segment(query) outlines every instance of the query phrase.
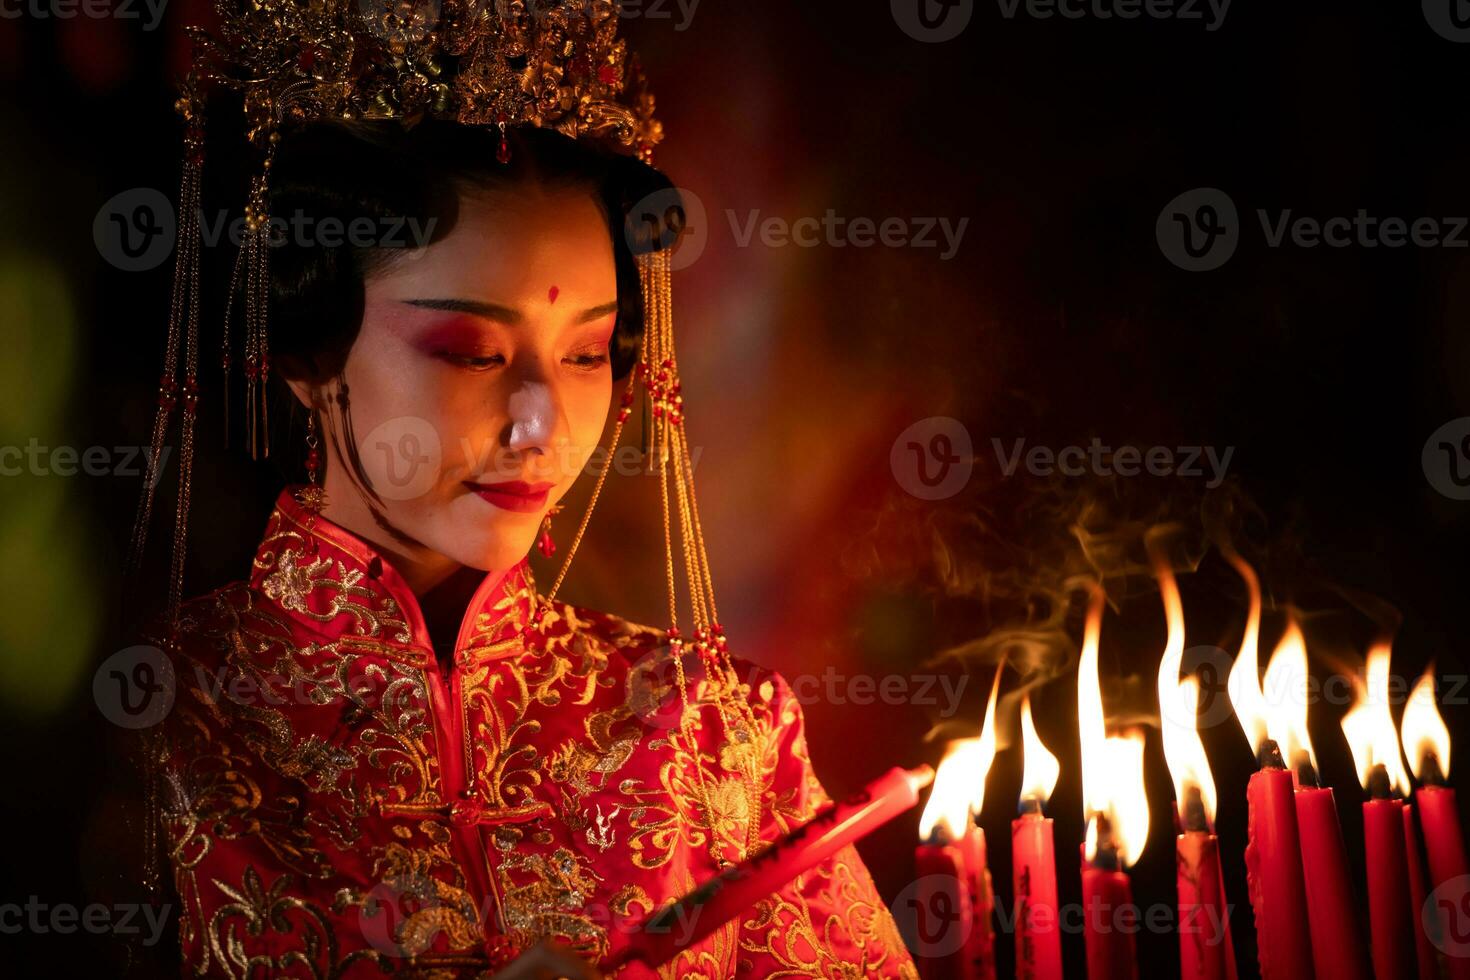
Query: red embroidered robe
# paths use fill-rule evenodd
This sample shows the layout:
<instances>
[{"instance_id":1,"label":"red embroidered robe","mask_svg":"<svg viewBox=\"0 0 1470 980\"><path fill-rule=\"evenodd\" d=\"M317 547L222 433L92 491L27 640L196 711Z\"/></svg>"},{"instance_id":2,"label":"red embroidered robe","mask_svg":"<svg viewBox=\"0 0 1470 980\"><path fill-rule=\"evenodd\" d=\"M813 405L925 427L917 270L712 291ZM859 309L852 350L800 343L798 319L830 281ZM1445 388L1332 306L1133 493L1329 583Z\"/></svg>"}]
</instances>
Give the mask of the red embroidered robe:
<instances>
[{"instance_id":1,"label":"red embroidered robe","mask_svg":"<svg viewBox=\"0 0 1470 980\"><path fill-rule=\"evenodd\" d=\"M184 973L238 976L486 976L542 937L562 941L589 960L605 963L624 946L634 922L718 872L711 850L738 860L752 818L765 841L807 818L828 800L809 763L799 706L781 675L738 662L758 729L746 743L759 786L758 816L713 702L696 688L696 740L708 774L703 788L679 726L665 632L557 601L536 629L525 628L536 589L525 560L503 575L488 574L467 609L447 674L435 658L415 598L399 575L362 540L321 517L311 529L288 488L276 503L249 577L185 604L179 643L170 650L177 694L162 731L161 802L180 910ZM656 971L634 964L610 974L619 977L915 977L914 967L858 853L849 847Z\"/></svg>"}]
</instances>

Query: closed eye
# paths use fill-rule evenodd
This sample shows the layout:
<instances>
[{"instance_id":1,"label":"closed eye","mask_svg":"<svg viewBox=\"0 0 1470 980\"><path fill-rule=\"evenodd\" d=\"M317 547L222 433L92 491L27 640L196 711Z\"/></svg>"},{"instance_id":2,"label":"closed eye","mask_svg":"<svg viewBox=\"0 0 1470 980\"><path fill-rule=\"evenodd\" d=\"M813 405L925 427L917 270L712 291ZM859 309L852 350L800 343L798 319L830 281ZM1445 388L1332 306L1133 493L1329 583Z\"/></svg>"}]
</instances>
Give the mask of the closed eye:
<instances>
[{"instance_id":1,"label":"closed eye","mask_svg":"<svg viewBox=\"0 0 1470 980\"><path fill-rule=\"evenodd\" d=\"M460 355L447 351L436 352L437 357L449 363L469 369L476 370L483 370L496 365L504 363L504 356L499 354L483 356Z\"/></svg>"}]
</instances>

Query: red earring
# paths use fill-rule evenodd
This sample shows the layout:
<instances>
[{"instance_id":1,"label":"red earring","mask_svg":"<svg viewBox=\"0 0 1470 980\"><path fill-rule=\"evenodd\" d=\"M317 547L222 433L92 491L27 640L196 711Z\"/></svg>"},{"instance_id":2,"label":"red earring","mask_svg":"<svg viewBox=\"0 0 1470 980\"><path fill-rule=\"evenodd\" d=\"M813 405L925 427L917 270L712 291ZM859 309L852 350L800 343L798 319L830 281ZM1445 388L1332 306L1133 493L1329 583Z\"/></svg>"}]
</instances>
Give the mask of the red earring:
<instances>
[{"instance_id":1,"label":"red earring","mask_svg":"<svg viewBox=\"0 0 1470 980\"><path fill-rule=\"evenodd\" d=\"M540 537L538 543L538 548L545 557L550 558L556 552L556 546L551 534L551 517L562 510L562 504L557 504L552 507L543 520Z\"/></svg>"}]
</instances>

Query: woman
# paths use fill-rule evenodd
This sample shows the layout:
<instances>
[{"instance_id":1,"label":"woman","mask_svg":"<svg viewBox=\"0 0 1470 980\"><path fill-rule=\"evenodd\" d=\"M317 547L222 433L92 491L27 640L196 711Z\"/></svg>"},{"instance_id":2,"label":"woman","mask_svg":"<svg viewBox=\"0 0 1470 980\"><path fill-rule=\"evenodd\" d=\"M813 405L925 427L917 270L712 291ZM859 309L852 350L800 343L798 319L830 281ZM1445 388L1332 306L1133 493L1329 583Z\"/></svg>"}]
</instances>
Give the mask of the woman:
<instances>
[{"instance_id":1,"label":"woman","mask_svg":"<svg viewBox=\"0 0 1470 980\"><path fill-rule=\"evenodd\" d=\"M635 382L654 399L654 456L679 460L681 400L666 321L656 284L665 237L624 233L630 203L671 189L650 165L540 125L469 125L460 120L310 120L270 138L269 208L283 223L269 249L269 348L247 298L247 375L252 391L276 378L307 423L298 442L307 479L280 492L247 578L177 605L150 637L168 655L177 695L150 749L159 779L162 841L177 892L184 971L212 975L586 976L602 965L614 976L914 976L914 968L858 854L850 847L658 968L615 963L640 919L810 816L827 799L808 761L799 706L781 676L730 657L716 618L700 541L684 546L697 628L691 639L556 600L537 591L526 555L598 446L618 379L630 378L613 439L629 414ZM687 471L675 480L679 526L699 535ZM375 230L376 239L325 243L327 226ZM248 281L260 255L248 243L241 263ZM195 384L191 371L182 388L191 425ZM166 382L162 415L177 391Z\"/></svg>"}]
</instances>

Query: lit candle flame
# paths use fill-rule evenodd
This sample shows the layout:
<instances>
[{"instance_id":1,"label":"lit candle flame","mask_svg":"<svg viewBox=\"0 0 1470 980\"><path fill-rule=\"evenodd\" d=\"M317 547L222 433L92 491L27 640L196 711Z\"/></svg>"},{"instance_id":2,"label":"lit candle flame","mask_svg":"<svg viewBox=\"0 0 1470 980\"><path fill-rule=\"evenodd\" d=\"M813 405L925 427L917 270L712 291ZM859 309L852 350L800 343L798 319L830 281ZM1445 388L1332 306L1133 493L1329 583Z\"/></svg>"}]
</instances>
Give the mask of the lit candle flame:
<instances>
[{"instance_id":1,"label":"lit candle flame","mask_svg":"<svg viewBox=\"0 0 1470 980\"><path fill-rule=\"evenodd\" d=\"M978 737L959 739L952 742L938 768L930 795L921 817L919 830L922 840L937 838L952 841L963 837L973 818L983 810L985 783L996 753L995 717L1001 672L998 666L988 702L981 733Z\"/></svg>"},{"instance_id":2,"label":"lit candle flame","mask_svg":"<svg viewBox=\"0 0 1470 980\"><path fill-rule=\"evenodd\" d=\"M1021 799L1034 799L1042 805L1046 803L1054 789L1059 777L1060 768L1058 759L1044 746L1034 726L1029 693L1023 699L1021 711L1021 728L1024 759Z\"/></svg>"},{"instance_id":3,"label":"lit candle flame","mask_svg":"<svg viewBox=\"0 0 1470 980\"><path fill-rule=\"evenodd\" d=\"M1368 652L1366 668L1366 684L1358 684L1355 706L1342 718L1341 724L1353 755L1362 785L1367 788L1374 766L1383 765L1389 782L1400 794L1408 795L1410 787L1391 713L1389 695L1391 648L1387 643L1379 643Z\"/></svg>"},{"instance_id":4,"label":"lit candle flame","mask_svg":"<svg viewBox=\"0 0 1470 980\"><path fill-rule=\"evenodd\" d=\"M1193 676L1180 680L1185 639L1185 626L1182 602L1174 575L1165 556L1155 550L1153 558L1167 622L1167 639L1157 678L1163 748L1168 768L1174 783L1176 804L1182 813L1191 787L1197 787L1207 819L1213 824L1216 807L1215 785L1204 747L1198 736L1198 682Z\"/></svg>"},{"instance_id":5,"label":"lit candle flame","mask_svg":"<svg viewBox=\"0 0 1470 980\"><path fill-rule=\"evenodd\" d=\"M1289 619L1286 630L1276 648L1266 670L1263 698L1268 710L1266 721L1269 737L1276 742L1286 764L1293 769L1305 762L1316 768L1316 761L1307 726L1309 679L1306 643L1303 634L1294 619Z\"/></svg>"},{"instance_id":6,"label":"lit candle flame","mask_svg":"<svg viewBox=\"0 0 1470 980\"><path fill-rule=\"evenodd\" d=\"M1105 596L1100 586L1095 585L1090 594L1082 647L1079 660L1077 689L1080 749L1084 811L1084 818L1105 808L1106 801L1102 794L1099 753L1107 737L1098 674L1098 659L1101 623L1105 605Z\"/></svg>"},{"instance_id":7,"label":"lit candle flame","mask_svg":"<svg viewBox=\"0 0 1470 980\"><path fill-rule=\"evenodd\" d=\"M1441 777L1448 777L1450 762L1450 733L1436 705L1434 672L1432 664L1412 689L1404 710L1402 721L1402 746L1416 778L1423 779L1426 757L1432 753L1439 767Z\"/></svg>"},{"instance_id":8,"label":"lit candle flame","mask_svg":"<svg viewBox=\"0 0 1470 980\"><path fill-rule=\"evenodd\" d=\"M1088 816L1085 857L1093 862L1097 855L1097 814L1105 816L1109 822L1112 842L1116 849L1119 868L1129 867L1138 860L1147 842L1150 820L1144 778L1143 760L1145 741L1143 733L1135 730L1122 735L1109 737L1102 742L1096 754L1106 788L1104 792L1105 804Z\"/></svg>"},{"instance_id":9,"label":"lit candle flame","mask_svg":"<svg viewBox=\"0 0 1470 980\"><path fill-rule=\"evenodd\" d=\"M1107 738L1098 671L1101 623L1106 599L1100 585L1095 585L1090 595L1078 675L1078 710L1084 806L1084 814L1087 824L1086 857L1092 861L1096 855L1096 814L1106 815L1110 825L1112 841L1117 850L1120 867L1126 867L1137 861L1148 838L1149 816L1143 777L1144 735L1136 731Z\"/></svg>"},{"instance_id":10,"label":"lit candle flame","mask_svg":"<svg viewBox=\"0 0 1470 980\"><path fill-rule=\"evenodd\" d=\"M1252 568L1230 548L1222 548L1223 554L1245 581L1249 594L1249 611L1240 649L1227 680L1227 692L1236 715L1254 752L1258 753L1268 737L1266 704L1262 693L1259 669L1259 639L1262 609L1259 581Z\"/></svg>"}]
</instances>

